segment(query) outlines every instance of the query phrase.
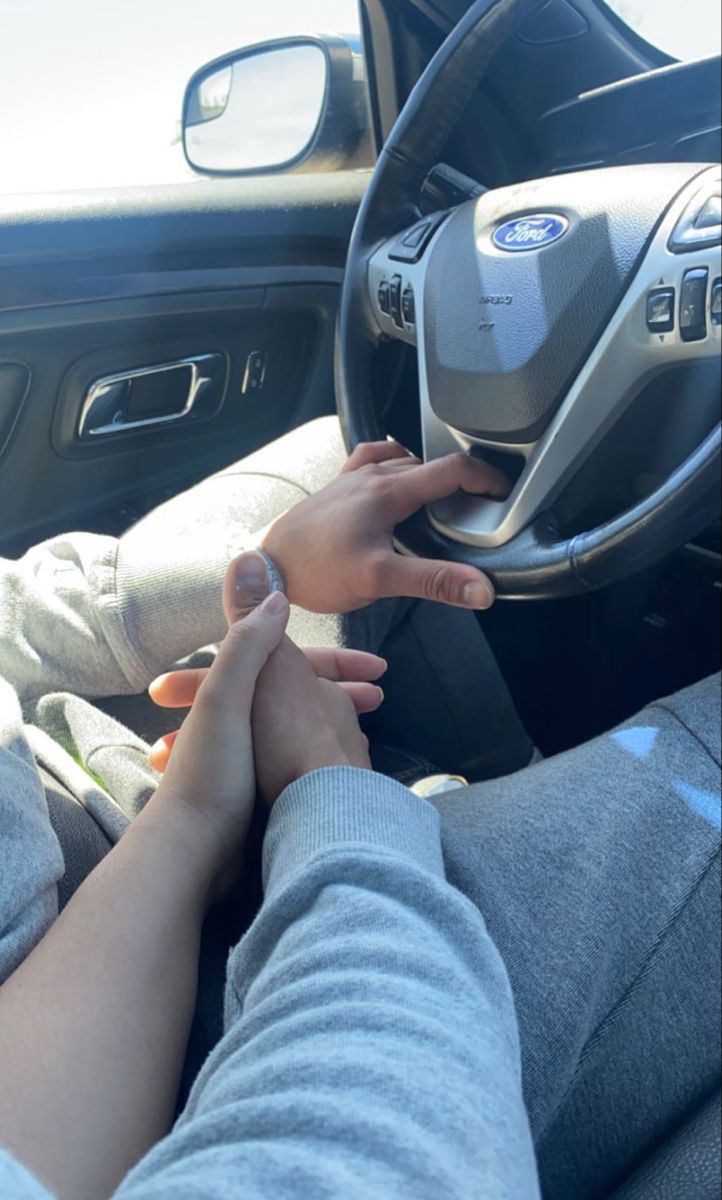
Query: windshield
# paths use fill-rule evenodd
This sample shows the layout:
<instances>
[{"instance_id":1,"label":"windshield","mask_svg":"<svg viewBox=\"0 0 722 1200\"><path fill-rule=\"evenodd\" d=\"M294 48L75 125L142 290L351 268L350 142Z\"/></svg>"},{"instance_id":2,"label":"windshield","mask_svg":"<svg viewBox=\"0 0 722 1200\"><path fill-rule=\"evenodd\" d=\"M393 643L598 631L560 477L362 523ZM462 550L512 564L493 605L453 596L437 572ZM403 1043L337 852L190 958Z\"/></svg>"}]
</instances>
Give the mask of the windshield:
<instances>
[{"instance_id":1,"label":"windshield","mask_svg":"<svg viewBox=\"0 0 722 1200\"><path fill-rule=\"evenodd\" d=\"M683 5L676 0L606 0L606 4L641 38L668 56L682 61L711 56L720 53L722 39L720 17L719 0L686 0Z\"/></svg>"}]
</instances>

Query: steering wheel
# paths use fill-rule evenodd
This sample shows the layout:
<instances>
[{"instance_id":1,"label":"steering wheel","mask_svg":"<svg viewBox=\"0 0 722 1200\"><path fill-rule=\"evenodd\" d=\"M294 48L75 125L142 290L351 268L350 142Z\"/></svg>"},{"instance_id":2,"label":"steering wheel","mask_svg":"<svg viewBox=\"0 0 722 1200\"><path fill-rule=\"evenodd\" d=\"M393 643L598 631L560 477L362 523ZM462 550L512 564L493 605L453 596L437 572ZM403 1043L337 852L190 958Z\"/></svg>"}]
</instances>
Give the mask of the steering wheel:
<instances>
[{"instance_id":1,"label":"steering wheel","mask_svg":"<svg viewBox=\"0 0 722 1200\"><path fill-rule=\"evenodd\" d=\"M657 561L719 517L720 424L659 487L617 518L566 540L557 532L550 505L622 413L656 373L720 356L720 230L714 219L721 168L702 164L659 164L592 169L536 179L484 193L451 210L422 217L418 204L421 188L496 51L538 5L538 0L478 0L444 43L411 94L379 158L352 234L339 315L336 379L339 414L348 447L386 436L374 404L373 363L378 344L393 337L417 348L424 459L430 460L451 452L501 451L519 456L523 467L508 499L502 502L461 494L429 507L396 531L401 552L469 563L490 575L500 596L511 598L556 598L605 586Z\"/></svg>"}]
</instances>

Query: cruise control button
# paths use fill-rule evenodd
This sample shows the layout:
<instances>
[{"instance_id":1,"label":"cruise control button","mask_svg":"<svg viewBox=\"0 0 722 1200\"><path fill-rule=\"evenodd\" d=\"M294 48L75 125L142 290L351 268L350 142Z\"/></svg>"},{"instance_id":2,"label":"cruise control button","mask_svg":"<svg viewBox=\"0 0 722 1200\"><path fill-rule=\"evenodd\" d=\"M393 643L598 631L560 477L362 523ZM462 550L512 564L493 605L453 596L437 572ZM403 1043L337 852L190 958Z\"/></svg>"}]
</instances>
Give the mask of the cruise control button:
<instances>
[{"instance_id":1,"label":"cruise control button","mask_svg":"<svg viewBox=\"0 0 722 1200\"><path fill-rule=\"evenodd\" d=\"M406 325L415 325L416 316L415 313L415 299L412 287L409 284L403 292L401 302L403 319Z\"/></svg>"},{"instance_id":2,"label":"cruise control button","mask_svg":"<svg viewBox=\"0 0 722 1200\"><path fill-rule=\"evenodd\" d=\"M707 333L705 309L706 305L709 271L705 268L697 268L686 271L683 278L680 302L680 331L683 341L688 342L703 340Z\"/></svg>"},{"instance_id":3,"label":"cruise control button","mask_svg":"<svg viewBox=\"0 0 722 1200\"><path fill-rule=\"evenodd\" d=\"M712 286L711 301L711 317L712 323L716 326L722 325L722 279L717 279Z\"/></svg>"},{"instance_id":4,"label":"cruise control button","mask_svg":"<svg viewBox=\"0 0 722 1200\"><path fill-rule=\"evenodd\" d=\"M392 318L395 324L399 329L403 329L403 324L401 302L401 298L403 282L401 276L397 275L392 278L390 286L390 308Z\"/></svg>"},{"instance_id":5,"label":"cruise control button","mask_svg":"<svg viewBox=\"0 0 722 1200\"><path fill-rule=\"evenodd\" d=\"M382 280L379 285L378 294L378 299L379 307L382 313L387 316L391 316L390 286L387 280Z\"/></svg>"},{"instance_id":6,"label":"cruise control button","mask_svg":"<svg viewBox=\"0 0 722 1200\"><path fill-rule=\"evenodd\" d=\"M675 288L658 288L651 291L647 296L646 316L647 326L650 332L657 333L663 333L673 331L674 324Z\"/></svg>"},{"instance_id":7,"label":"cruise control button","mask_svg":"<svg viewBox=\"0 0 722 1200\"><path fill-rule=\"evenodd\" d=\"M695 229L706 229L720 226L722 223L722 198L719 194L709 198L701 210L694 223Z\"/></svg>"}]
</instances>

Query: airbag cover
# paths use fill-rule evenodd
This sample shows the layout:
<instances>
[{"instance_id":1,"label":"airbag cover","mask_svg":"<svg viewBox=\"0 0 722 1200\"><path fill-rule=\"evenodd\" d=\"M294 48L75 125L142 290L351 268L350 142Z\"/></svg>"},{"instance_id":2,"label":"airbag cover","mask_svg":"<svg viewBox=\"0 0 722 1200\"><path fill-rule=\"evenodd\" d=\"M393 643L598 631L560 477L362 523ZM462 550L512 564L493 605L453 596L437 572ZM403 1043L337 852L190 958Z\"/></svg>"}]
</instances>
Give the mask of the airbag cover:
<instances>
[{"instance_id":1,"label":"airbag cover","mask_svg":"<svg viewBox=\"0 0 722 1200\"><path fill-rule=\"evenodd\" d=\"M494 441L518 444L539 438L615 310L658 223L679 189L701 168L685 163L607 169L546 178L489 192L459 208L445 224L430 253L424 291L424 354L431 406L444 422L462 431ZM532 249L520 252L513 236L507 249L494 243L494 234L514 218L542 216L550 219L531 226L555 236L540 246L531 234ZM497 240L510 241L506 229Z\"/></svg>"}]
</instances>

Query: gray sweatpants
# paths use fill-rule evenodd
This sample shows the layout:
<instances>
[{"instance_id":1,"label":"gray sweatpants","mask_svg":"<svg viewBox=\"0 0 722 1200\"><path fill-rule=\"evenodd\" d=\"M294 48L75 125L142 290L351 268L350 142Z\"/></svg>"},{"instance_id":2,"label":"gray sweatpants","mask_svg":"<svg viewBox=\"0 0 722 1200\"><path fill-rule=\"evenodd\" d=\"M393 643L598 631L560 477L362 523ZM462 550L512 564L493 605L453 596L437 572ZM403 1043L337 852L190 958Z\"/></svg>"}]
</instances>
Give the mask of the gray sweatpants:
<instances>
[{"instance_id":1,"label":"gray sweatpants","mask_svg":"<svg viewBox=\"0 0 722 1200\"><path fill-rule=\"evenodd\" d=\"M520 1028L526 1097L545 1196L558 1200L590 1200L607 1195L720 1086L720 680L718 676L648 708L616 732L512 776L439 797L448 878L479 907L510 974Z\"/></svg>"}]
</instances>

